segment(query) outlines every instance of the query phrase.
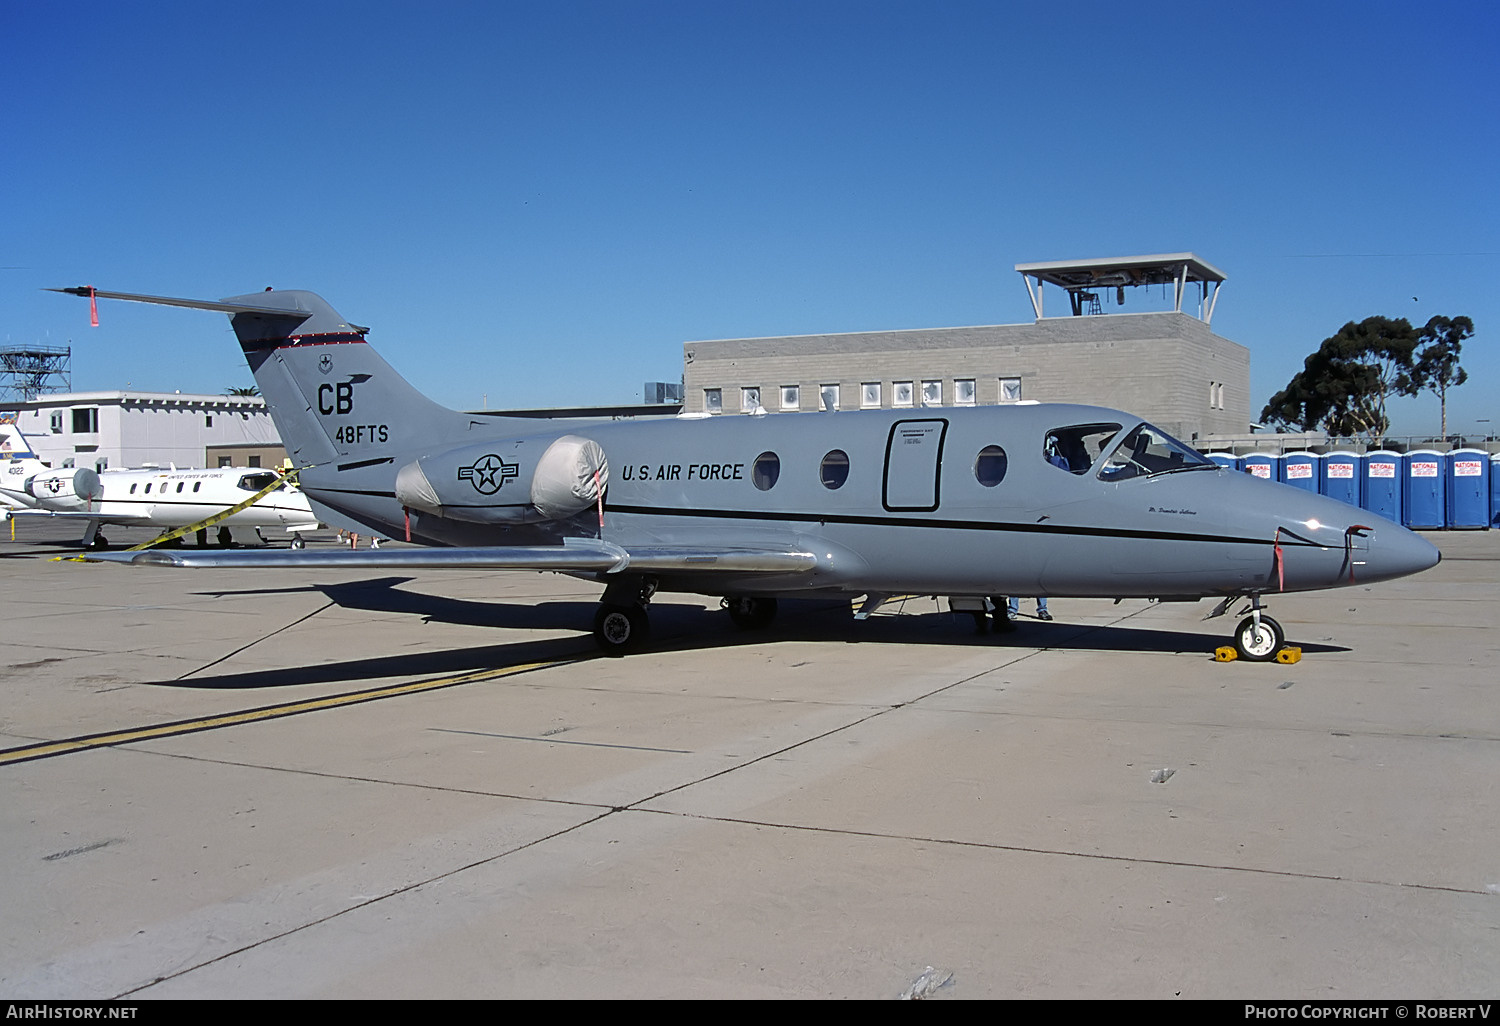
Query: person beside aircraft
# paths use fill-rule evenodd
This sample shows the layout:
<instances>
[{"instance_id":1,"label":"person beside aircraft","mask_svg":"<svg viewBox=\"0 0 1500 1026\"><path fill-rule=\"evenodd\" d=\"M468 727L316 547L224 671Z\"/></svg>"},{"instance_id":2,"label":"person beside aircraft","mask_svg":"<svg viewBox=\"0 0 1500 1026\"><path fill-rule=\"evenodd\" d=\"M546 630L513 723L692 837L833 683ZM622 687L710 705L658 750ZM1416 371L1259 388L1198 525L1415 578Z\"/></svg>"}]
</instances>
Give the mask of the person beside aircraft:
<instances>
[{"instance_id":1,"label":"person beside aircraft","mask_svg":"<svg viewBox=\"0 0 1500 1026\"><path fill-rule=\"evenodd\" d=\"M1035 599L1036 605L1036 618L1045 621L1052 621L1053 617L1048 610L1047 597L1038 595ZM1013 620L1019 616L1020 598L1016 596L1010 596L1008 604L1009 615Z\"/></svg>"}]
</instances>

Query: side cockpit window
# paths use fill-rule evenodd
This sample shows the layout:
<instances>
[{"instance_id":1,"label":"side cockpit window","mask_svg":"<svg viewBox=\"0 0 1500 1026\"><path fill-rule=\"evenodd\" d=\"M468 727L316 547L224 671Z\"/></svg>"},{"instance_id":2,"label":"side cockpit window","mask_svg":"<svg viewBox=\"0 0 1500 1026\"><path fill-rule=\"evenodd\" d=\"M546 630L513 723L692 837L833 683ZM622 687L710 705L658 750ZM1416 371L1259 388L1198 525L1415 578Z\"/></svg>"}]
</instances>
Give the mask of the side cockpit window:
<instances>
[{"instance_id":1,"label":"side cockpit window","mask_svg":"<svg viewBox=\"0 0 1500 1026\"><path fill-rule=\"evenodd\" d=\"M1099 423L1065 427L1049 431L1045 438L1042 455L1047 462L1058 468L1077 475L1083 475L1096 465L1101 454L1120 431L1121 424Z\"/></svg>"},{"instance_id":2,"label":"side cockpit window","mask_svg":"<svg viewBox=\"0 0 1500 1026\"><path fill-rule=\"evenodd\" d=\"M1189 470L1216 469L1217 465L1158 429L1143 423L1126 434L1104 462L1099 472L1100 480L1115 481L1142 476L1151 476Z\"/></svg>"},{"instance_id":3,"label":"side cockpit window","mask_svg":"<svg viewBox=\"0 0 1500 1026\"><path fill-rule=\"evenodd\" d=\"M243 475L238 482L238 487L249 492L257 492L265 488L275 480L276 475L268 473L249 474Z\"/></svg>"}]
</instances>

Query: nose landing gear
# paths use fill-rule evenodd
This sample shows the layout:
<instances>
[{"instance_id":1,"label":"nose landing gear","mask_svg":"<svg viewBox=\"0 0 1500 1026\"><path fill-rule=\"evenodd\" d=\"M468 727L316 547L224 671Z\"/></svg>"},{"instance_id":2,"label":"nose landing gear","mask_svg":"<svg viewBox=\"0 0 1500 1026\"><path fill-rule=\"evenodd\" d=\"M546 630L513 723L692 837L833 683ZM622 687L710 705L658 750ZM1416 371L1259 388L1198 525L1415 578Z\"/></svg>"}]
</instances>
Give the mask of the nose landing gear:
<instances>
[{"instance_id":1,"label":"nose landing gear","mask_svg":"<svg viewBox=\"0 0 1500 1026\"><path fill-rule=\"evenodd\" d=\"M1260 615L1257 611L1244 618L1237 627L1234 636L1235 646L1240 657L1250 661L1271 661L1282 648L1285 640L1284 632L1277 621L1268 616Z\"/></svg>"},{"instance_id":2,"label":"nose landing gear","mask_svg":"<svg viewBox=\"0 0 1500 1026\"><path fill-rule=\"evenodd\" d=\"M1267 662L1274 660L1285 645L1285 632L1277 621L1263 613L1263 606L1259 592L1248 595L1251 603L1248 614L1237 626L1233 636L1237 656L1248 661ZM1212 618L1223 614L1238 596L1227 596L1207 617Z\"/></svg>"}]
</instances>

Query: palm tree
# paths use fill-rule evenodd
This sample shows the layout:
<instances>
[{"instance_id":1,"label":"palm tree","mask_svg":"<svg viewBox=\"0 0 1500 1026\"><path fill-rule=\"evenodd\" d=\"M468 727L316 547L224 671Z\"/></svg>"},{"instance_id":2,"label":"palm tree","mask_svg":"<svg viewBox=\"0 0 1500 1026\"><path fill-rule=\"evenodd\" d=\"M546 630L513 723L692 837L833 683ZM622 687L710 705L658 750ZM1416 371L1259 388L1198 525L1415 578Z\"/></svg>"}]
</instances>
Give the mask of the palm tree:
<instances>
[{"instance_id":1,"label":"palm tree","mask_svg":"<svg viewBox=\"0 0 1500 1026\"><path fill-rule=\"evenodd\" d=\"M226 390L225 395L237 397L255 397L261 395L257 386L247 386L245 387L232 387Z\"/></svg>"}]
</instances>

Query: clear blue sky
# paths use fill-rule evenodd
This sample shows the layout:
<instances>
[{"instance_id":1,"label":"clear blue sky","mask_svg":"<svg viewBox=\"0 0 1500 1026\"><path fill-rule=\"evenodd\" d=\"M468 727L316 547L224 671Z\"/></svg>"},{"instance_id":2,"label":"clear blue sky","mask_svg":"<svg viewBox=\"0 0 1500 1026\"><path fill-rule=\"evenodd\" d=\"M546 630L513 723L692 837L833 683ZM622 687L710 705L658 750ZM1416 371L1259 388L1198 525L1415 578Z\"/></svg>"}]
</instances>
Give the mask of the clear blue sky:
<instances>
[{"instance_id":1,"label":"clear blue sky","mask_svg":"<svg viewBox=\"0 0 1500 1026\"><path fill-rule=\"evenodd\" d=\"M1479 329L1463 353L1472 380L1450 398L1450 430L1500 429L1500 299L1500 8L1492 2L1207 4L755 2L213 3L0 3L3 342L73 344L74 387L217 392L251 382L221 315L104 303L101 329L89 329L84 303L38 290L72 284L211 299L272 286L315 290L358 324L396 367L441 403L467 408L635 401L645 379L677 380L684 340L1016 322L1032 318L1016 262L1192 250L1228 274L1213 327L1252 351L1252 414L1348 319L1469 314ZM1394 407L1396 432L1436 431L1438 402L1430 396Z\"/></svg>"}]
</instances>

